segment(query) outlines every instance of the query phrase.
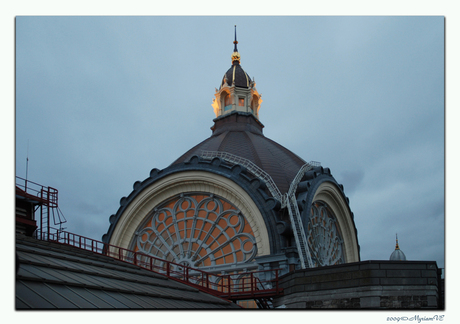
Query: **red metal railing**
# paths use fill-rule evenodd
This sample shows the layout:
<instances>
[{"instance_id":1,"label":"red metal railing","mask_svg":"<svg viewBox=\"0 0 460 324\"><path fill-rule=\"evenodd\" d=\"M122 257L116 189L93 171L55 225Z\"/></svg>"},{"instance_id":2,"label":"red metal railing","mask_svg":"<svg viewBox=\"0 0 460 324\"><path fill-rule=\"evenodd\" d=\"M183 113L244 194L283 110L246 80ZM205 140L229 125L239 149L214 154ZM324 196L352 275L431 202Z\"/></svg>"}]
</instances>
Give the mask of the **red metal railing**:
<instances>
[{"instance_id":1,"label":"red metal railing","mask_svg":"<svg viewBox=\"0 0 460 324\"><path fill-rule=\"evenodd\" d=\"M272 297L283 293L278 284L279 269L271 270L248 272L241 272L229 274L216 274L204 271L184 265L175 263L134 251L112 245L65 231L55 230L56 232L49 232L48 240L69 245L96 253L108 256L164 275L174 280L190 285L213 295L230 300L237 300ZM260 280L262 277L265 277L269 279Z\"/></svg>"},{"instance_id":2,"label":"red metal railing","mask_svg":"<svg viewBox=\"0 0 460 324\"><path fill-rule=\"evenodd\" d=\"M44 186L39 184L20 177L16 176L16 187L24 191L27 196L30 197L38 198L40 202L41 202L50 207L58 207L58 190L54 188Z\"/></svg>"},{"instance_id":3,"label":"red metal railing","mask_svg":"<svg viewBox=\"0 0 460 324\"><path fill-rule=\"evenodd\" d=\"M65 218L58 206L58 190L54 188L41 185L23 178L16 176L16 194L25 198L35 201L40 208L39 213L39 226L41 235L40 239L46 240L49 234L51 228L50 225L51 218L53 219L54 225L60 225L66 222ZM31 219L35 222L35 215L30 215Z\"/></svg>"}]
</instances>

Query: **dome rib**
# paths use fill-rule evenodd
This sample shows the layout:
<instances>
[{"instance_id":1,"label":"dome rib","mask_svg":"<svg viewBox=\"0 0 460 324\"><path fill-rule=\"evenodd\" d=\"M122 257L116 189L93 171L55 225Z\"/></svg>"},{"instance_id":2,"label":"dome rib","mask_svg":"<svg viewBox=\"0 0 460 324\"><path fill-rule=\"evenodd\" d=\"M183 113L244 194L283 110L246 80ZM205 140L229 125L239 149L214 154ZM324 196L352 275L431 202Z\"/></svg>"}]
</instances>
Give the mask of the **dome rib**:
<instances>
[{"instance_id":1,"label":"dome rib","mask_svg":"<svg viewBox=\"0 0 460 324\"><path fill-rule=\"evenodd\" d=\"M225 83L225 79L227 79L227 84L231 87L234 82L236 87L245 88L249 88L250 84L250 77L243 69L238 63L236 63L230 67L224 75L224 76L221 83L221 88Z\"/></svg>"}]
</instances>

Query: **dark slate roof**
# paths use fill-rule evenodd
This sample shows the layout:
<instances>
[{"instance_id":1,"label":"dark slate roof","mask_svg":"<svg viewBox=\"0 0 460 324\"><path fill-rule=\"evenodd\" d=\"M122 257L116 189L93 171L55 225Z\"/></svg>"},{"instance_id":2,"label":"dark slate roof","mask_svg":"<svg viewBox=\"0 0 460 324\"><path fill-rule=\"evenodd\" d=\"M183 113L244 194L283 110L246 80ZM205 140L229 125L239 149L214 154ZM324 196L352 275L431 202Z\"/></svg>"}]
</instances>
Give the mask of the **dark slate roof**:
<instances>
[{"instance_id":1,"label":"dark slate roof","mask_svg":"<svg viewBox=\"0 0 460 324\"><path fill-rule=\"evenodd\" d=\"M235 62L234 62L232 66L228 69L226 73L225 73L221 83L221 87L224 85L225 81L225 76L227 79L227 85L232 86L234 80L236 88L237 87L245 88L249 88L251 80L248 74L244 71L239 63Z\"/></svg>"},{"instance_id":2,"label":"dark slate roof","mask_svg":"<svg viewBox=\"0 0 460 324\"><path fill-rule=\"evenodd\" d=\"M213 132L210 138L207 139L192 148L172 163L176 164L188 161L194 155L200 156L202 151L217 151L230 153L242 157L251 161L270 175L282 193L287 192L290 184L299 170L306 162L295 154L289 150L272 140L264 136L262 130L263 126L251 113L233 112L233 113L214 119L215 124L212 128Z\"/></svg>"},{"instance_id":3,"label":"dark slate roof","mask_svg":"<svg viewBox=\"0 0 460 324\"><path fill-rule=\"evenodd\" d=\"M228 309L240 307L230 302L203 292L197 289L175 281L164 276L115 259L70 246L38 240L27 236L17 234L16 241L16 250L19 267L16 277L16 309Z\"/></svg>"}]
</instances>

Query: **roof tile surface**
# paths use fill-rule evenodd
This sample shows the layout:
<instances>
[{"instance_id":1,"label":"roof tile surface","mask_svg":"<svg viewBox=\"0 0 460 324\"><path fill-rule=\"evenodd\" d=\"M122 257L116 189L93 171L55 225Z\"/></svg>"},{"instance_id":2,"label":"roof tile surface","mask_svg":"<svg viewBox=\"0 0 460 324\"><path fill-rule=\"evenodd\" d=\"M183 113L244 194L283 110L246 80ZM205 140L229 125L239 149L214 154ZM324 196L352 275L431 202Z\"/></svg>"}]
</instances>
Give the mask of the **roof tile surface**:
<instances>
[{"instance_id":1,"label":"roof tile surface","mask_svg":"<svg viewBox=\"0 0 460 324\"><path fill-rule=\"evenodd\" d=\"M151 309L228 309L241 307L225 300L200 291L195 288L173 280L164 276L112 258L76 248L56 243L51 243L17 234L16 245L16 251L19 262L19 269L16 276L16 309L121 309L128 308L140 309L144 308Z\"/></svg>"}]
</instances>

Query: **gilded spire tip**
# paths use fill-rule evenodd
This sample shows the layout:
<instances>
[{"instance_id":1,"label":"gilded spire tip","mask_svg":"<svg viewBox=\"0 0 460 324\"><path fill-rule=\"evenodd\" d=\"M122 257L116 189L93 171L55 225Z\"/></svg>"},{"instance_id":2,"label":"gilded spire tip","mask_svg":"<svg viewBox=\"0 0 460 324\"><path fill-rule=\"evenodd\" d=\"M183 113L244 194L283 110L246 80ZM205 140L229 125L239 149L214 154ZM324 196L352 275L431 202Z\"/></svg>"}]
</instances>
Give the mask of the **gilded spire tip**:
<instances>
[{"instance_id":1,"label":"gilded spire tip","mask_svg":"<svg viewBox=\"0 0 460 324\"><path fill-rule=\"evenodd\" d=\"M235 39L233 43L234 43L234 50L232 54L232 64L239 63L240 63L240 54L238 53L237 44L238 44L236 30L236 24L235 27Z\"/></svg>"}]
</instances>

